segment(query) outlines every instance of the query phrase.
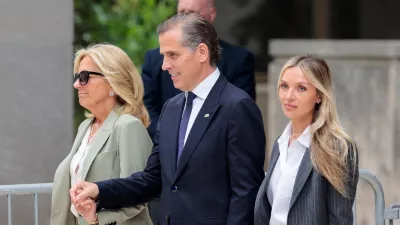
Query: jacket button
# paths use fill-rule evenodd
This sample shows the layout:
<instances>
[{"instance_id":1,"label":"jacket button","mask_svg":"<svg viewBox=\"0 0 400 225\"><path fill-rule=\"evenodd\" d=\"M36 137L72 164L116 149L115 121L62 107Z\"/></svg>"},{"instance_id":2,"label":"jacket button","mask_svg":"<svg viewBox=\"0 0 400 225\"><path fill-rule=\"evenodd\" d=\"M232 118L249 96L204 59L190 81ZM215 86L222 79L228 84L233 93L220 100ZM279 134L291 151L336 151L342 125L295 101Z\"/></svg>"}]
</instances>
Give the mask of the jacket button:
<instances>
[{"instance_id":1,"label":"jacket button","mask_svg":"<svg viewBox=\"0 0 400 225\"><path fill-rule=\"evenodd\" d=\"M171 190L172 192L176 192L178 189L178 187L176 186L172 186Z\"/></svg>"},{"instance_id":2,"label":"jacket button","mask_svg":"<svg viewBox=\"0 0 400 225\"><path fill-rule=\"evenodd\" d=\"M165 218L166 222L169 222L169 215L166 215Z\"/></svg>"}]
</instances>

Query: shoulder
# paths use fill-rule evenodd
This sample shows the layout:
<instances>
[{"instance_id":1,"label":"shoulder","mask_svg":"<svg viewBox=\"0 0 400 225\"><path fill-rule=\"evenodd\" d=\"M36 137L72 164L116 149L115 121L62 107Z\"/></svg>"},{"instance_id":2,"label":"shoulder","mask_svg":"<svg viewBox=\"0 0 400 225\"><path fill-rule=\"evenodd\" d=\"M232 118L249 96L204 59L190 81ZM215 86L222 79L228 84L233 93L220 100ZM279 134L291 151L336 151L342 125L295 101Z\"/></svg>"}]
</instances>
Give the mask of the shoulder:
<instances>
[{"instance_id":1,"label":"shoulder","mask_svg":"<svg viewBox=\"0 0 400 225\"><path fill-rule=\"evenodd\" d=\"M261 111L256 103L247 93L233 85L228 83L225 88L220 98L220 103L228 114L230 114L232 118L241 119L239 120L247 121L248 119L252 119L256 118L261 121L262 119Z\"/></svg>"},{"instance_id":2,"label":"shoulder","mask_svg":"<svg viewBox=\"0 0 400 225\"><path fill-rule=\"evenodd\" d=\"M129 145L133 143L136 146L147 146L141 150L146 151L148 146L152 147L152 143L153 144L146 128L140 119L132 115L128 114L121 114L118 118L115 123L113 132L115 137L119 139L119 144L124 143Z\"/></svg>"},{"instance_id":3,"label":"shoulder","mask_svg":"<svg viewBox=\"0 0 400 225\"><path fill-rule=\"evenodd\" d=\"M129 114L123 114L119 115L114 125L114 128L119 129L123 129L129 127L134 127L141 128L146 129L141 121L141 120L134 116Z\"/></svg>"},{"instance_id":4,"label":"shoulder","mask_svg":"<svg viewBox=\"0 0 400 225\"><path fill-rule=\"evenodd\" d=\"M169 99L169 100L165 102L164 107L165 108L166 108L172 105L180 103L184 97L185 93L186 92L182 92L180 93Z\"/></svg>"},{"instance_id":5,"label":"shoulder","mask_svg":"<svg viewBox=\"0 0 400 225\"><path fill-rule=\"evenodd\" d=\"M253 103L255 104L254 100L248 95L248 93L239 88L232 84L228 82L225 87L222 93L221 97L224 102L230 104L236 104L242 102L246 102Z\"/></svg>"},{"instance_id":6,"label":"shoulder","mask_svg":"<svg viewBox=\"0 0 400 225\"><path fill-rule=\"evenodd\" d=\"M347 159L350 168L353 167L357 167L358 170L359 158L358 148L354 140L348 140L347 144L348 146Z\"/></svg>"},{"instance_id":7,"label":"shoulder","mask_svg":"<svg viewBox=\"0 0 400 225\"><path fill-rule=\"evenodd\" d=\"M139 138L141 140L136 143L136 144L145 143L151 143L151 141L150 137L146 128L140 119L132 115L128 114L120 114L114 124L113 131L112 130L113 135L112 136L117 139L127 141Z\"/></svg>"}]
</instances>

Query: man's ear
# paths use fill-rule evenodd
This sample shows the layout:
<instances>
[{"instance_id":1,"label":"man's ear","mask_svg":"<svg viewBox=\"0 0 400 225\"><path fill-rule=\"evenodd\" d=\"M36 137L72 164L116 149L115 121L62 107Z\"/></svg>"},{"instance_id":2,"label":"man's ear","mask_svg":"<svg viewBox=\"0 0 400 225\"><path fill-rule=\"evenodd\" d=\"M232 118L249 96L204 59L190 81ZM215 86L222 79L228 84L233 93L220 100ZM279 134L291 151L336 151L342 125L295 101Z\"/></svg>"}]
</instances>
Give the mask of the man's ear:
<instances>
[{"instance_id":1,"label":"man's ear","mask_svg":"<svg viewBox=\"0 0 400 225\"><path fill-rule=\"evenodd\" d=\"M206 44L202 43L200 43L198 47L198 52L199 58L201 63L204 63L208 61L209 59L209 50Z\"/></svg>"}]
</instances>

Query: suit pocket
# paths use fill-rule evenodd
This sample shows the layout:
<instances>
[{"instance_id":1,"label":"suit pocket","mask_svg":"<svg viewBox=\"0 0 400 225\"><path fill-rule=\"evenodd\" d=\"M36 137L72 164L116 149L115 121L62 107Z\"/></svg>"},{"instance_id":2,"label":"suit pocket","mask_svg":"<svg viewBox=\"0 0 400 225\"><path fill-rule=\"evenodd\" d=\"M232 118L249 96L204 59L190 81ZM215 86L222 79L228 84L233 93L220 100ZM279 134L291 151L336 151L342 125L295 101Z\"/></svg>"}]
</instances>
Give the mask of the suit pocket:
<instances>
[{"instance_id":1,"label":"suit pocket","mask_svg":"<svg viewBox=\"0 0 400 225\"><path fill-rule=\"evenodd\" d=\"M226 225L227 221L226 222L226 217L211 217L207 218L202 218L200 222L201 225Z\"/></svg>"}]
</instances>

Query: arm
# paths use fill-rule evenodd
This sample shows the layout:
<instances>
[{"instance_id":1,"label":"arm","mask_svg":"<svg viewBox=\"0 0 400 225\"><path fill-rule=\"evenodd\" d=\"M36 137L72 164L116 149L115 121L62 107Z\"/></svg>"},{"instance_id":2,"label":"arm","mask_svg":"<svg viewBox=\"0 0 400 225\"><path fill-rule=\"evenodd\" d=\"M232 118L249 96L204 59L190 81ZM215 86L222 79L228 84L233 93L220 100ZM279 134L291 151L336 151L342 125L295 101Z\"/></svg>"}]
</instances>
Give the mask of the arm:
<instances>
[{"instance_id":1,"label":"arm","mask_svg":"<svg viewBox=\"0 0 400 225\"><path fill-rule=\"evenodd\" d=\"M233 110L228 126L228 148L227 146L231 189L231 198L227 224L232 225L249 225L254 223L254 207L257 194L264 177L263 167L265 155L265 137L263 123L260 110L252 99L246 98L237 103Z\"/></svg>"},{"instance_id":2,"label":"arm","mask_svg":"<svg viewBox=\"0 0 400 225\"><path fill-rule=\"evenodd\" d=\"M255 83L254 64L254 55L247 51L245 53L245 57L240 62L242 63L237 64L236 70L237 72L235 76L230 82L239 88L243 90L248 93L251 98L255 101L256 99Z\"/></svg>"},{"instance_id":3,"label":"arm","mask_svg":"<svg viewBox=\"0 0 400 225\"><path fill-rule=\"evenodd\" d=\"M149 113L151 122L150 126L148 128L149 135L153 140L156 129L157 124L160 114L162 106L157 86L157 82L155 78L155 74L153 74L151 57L151 53L152 52L148 51L145 56L144 63L142 67L142 79L144 86L145 93L144 94L144 103Z\"/></svg>"},{"instance_id":4,"label":"arm","mask_svg":"<svg viewBox=\"0 0 400 225\"><path fill-rule=\"evenodd\" d=\"M345 197L341 194L328 182L327 200L327 204L328 217L329 225L353 225L353 220L354 220L352 211L352 207L354 202L359 175L358 168L358 159L356 159L356 165L354 165L354 159L352 156L354 150L350 149L349 154L348 166L349 170L349 179L347 183L348 197Z\"/></svg>"},{"instance_id":5,"label":"arm","mask_svg":"<svg viewBox=\"0 0 400 225\"><path fill-rule=\"evenodd\" d=\"M136 120L123 126L119 138L119 145L120 173L120 177L122 178L126 177L135 172L143 171L146 166L146 162L151 152L152 143L144 126L139 120ZM99 223L100 225L107 224L114 222L121 223L134 217L141 212L145 207L145 203L134 207L124 208L112 211L108 210L103 210L98 212Z\"/></svg>"},{"instance_id":6,"label":"arm","mask_svg":"<svg viewBox=\"0 0 400 225\"><path fill-rule=\"evenodd\" d=\"M266 193L267 186L266 179L264 179L262 183L258 192L255 204L254 211L254 225L261 225L265 224L269 222L269 216L268 218L266 211L270 211L268 199Z\"/></svg>"},{"instance_id":7,"label":"arm","mask_svg":"<svg viewBox=\"0 0 400 225\"><path fill-rule=\"evenodd\" d=\"M154 144L152 152L148 159L146 169L142 172L137 172L126 178L118 178L99 182L95 182L98 188L98 208L105 208L112 209L133 206L148 202L159 195L161 191L161 166L159 156L158 137L160 128L158 123L154 140ZM168 106L168 100L164 106L164 107ZM161 114L162 117L163 110Z\"/></svg>"}]
</instances>

